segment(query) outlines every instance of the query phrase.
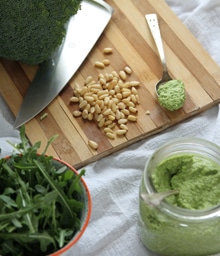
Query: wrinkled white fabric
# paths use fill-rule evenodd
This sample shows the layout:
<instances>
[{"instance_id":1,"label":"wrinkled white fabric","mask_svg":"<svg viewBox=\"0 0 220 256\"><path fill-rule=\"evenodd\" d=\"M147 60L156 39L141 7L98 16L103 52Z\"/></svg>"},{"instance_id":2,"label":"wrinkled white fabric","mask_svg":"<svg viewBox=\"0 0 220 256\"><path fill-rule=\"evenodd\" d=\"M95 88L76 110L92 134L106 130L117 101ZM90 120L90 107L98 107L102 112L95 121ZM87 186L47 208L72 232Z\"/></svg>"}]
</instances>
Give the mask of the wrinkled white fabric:
<instances>
[{"instance_id":1,"label":"wrinkled white fabric","mask_svg":"<svg viewBox=\"0 0 220 256\"><path fill-rule=\"evenodd\" d=\"M137 230L138 204L138 191L141 178L145 163L154 150L164 143L171 139L185 136L198 137L210 140L220 145L220 115L219 106L216 106L197 116L187 120L147 139L141 141L132 145L127 148L100 160L85 167L86 171L85 181L88 185L92 198L93 206L91 219L88 227L82 237L73 248L63 255L67 256L152 256L156 255L145 248L140 241ZM165 0L168 4L204 47L218 64L220 64L220 52L219 48L220 32L220 0L196 0L192 1L188 0ZM3 150L2 155L8 152L9 148L4 143L6 137L18 138L17 134L12 134L6 125L2 126L3 121L0 121L0 136L4 138L0 138L0 149L3 145ZM2 133L3 129L9 133ZM0 116L0 120L4 117Z\"/></svg>"}]
</instances>

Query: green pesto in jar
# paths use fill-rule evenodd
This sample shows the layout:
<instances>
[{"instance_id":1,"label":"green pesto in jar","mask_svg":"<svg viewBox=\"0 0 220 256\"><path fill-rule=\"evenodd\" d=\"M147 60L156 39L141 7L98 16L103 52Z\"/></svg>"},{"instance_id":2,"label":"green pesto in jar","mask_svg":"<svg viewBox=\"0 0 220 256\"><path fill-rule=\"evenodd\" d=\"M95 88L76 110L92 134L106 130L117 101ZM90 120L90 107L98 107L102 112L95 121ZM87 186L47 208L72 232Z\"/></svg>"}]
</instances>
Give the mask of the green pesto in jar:
<instances>
[{"instance_id":1,"label":"green pesto in jar","mask_svg":"<svg viewBox=\"0 0 220 256\"><path fill-rule=\"evenodd\" d=\"M158 91L158 98L160 105L169 110L172 111L180 109L184 104L186 98L185 93L185 88L184 83L180 80L171 80L159 86Z\"/></svg>"},{"instance_id":2,"label":"green pesto in jar","mask_svg":"<svg viewBox=\"0 0 220 256\"><path fill-rule=\"evenodd\" d=\"M188 209L193 210L197 210L210 208L220 203L220 166L213 161L200 156L194 155L182 155L178 156L175 156L164 160L157 166L155 170L152 174L152 181L156 190L159 192L168 190L172 189L180 191L177 195L174 195L167 198L167 201L179 207Z\"/></svg>"}]
</instances>

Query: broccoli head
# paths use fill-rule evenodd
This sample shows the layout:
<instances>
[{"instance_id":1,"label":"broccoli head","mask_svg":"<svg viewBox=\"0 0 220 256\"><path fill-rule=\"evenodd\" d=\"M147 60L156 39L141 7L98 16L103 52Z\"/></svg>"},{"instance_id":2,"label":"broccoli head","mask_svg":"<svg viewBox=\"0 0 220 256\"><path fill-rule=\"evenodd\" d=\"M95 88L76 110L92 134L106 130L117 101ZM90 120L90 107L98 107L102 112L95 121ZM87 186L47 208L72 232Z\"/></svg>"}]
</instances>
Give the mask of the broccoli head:
<instances>
[{"instance_id":1,"label":"broccoli head","mask_svg":"<svg viewBox=\"0 0 220 256\"><path fill-rule=\"evenodd\" d=\"M65 25L66 23L72 15L76 14L80 7L81 0L0 0L0 57L23 62L29 64L38 64L48 59L55 49L61 44L66 32Z\"/></svg>"}]
</instances>

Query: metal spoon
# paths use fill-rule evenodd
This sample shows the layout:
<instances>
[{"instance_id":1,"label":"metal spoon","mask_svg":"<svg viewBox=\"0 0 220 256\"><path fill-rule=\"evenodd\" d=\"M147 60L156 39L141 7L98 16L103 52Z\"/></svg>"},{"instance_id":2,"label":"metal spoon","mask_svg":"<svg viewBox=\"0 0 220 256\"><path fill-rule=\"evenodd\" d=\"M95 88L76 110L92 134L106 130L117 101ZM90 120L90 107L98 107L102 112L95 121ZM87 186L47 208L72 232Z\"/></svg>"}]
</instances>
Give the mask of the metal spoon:
<instances>
[{"instance_id":1,"label":"metal spoon","mask_svg":"<svg viewBox=\"0 0 220 256\"><path fill-rule=\"evenodd\" d=\"M168 72L166 62L163 45L159 26L157 16L156 14L147 14L149 15L145 15L145 17L147 21L149 27L153 37L158 50L159 56L162 63L163 70L163 74L161 80L158 81L155 86L155 90L157 97L158 95L158 88L163 84L171 80L172 80Z\"/></svg>"},{"instance_id":2,"label":"metal spoon","mask_svg":"<svg viewBox=\"0 0 220 256\"><path fill-rule=\"evenodd\" d=\"M170 190L166 191L153 194L140 193L142 194L140 195L142 199L143 199L145 203L149 205L156 206L160 205L161 201L167 197L171 195L177 194L180 192L177 190Z\"/></svg>"}]
</instances>

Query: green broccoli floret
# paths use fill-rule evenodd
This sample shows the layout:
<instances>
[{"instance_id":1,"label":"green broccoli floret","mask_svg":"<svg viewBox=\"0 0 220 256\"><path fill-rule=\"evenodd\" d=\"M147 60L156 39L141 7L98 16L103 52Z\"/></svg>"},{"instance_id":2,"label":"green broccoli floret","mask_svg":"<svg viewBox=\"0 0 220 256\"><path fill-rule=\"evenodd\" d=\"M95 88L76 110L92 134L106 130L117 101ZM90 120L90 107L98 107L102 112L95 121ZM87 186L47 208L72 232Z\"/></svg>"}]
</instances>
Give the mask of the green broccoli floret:
<instances>
[{"instance_id":1,"label":"green broccoli floret","mask_svg":"<svg viewBox=\"0 0 220 256\"><path fill-rule=\"evenodd\" d=\"M23 62L29 64L38 64L48 59L53 52L61 43L66 33L65 26L66 23L72 15L76 14L80 7L81 0L0 0L0 57Z\"/></svg>"}]
</instances>

